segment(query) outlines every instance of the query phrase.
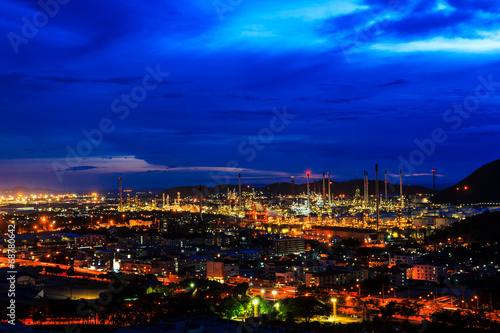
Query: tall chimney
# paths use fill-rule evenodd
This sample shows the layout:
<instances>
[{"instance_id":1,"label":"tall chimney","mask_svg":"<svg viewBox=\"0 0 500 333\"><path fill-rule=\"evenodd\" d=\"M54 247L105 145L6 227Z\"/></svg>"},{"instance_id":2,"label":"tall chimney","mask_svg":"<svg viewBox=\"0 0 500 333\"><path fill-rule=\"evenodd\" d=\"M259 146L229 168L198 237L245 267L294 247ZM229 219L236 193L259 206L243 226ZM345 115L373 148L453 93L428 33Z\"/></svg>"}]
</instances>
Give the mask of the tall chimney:
<instances>
[{"instance_id":1,"label":"tall chimney","mask_svg":"<svg viewBox=\"0 0 500 333\"><path fill-rule=\"evenodd\" d=\"M375 164L376 181L375 185L376 187L375 191L376 207L376 224L377 232L379 229L379 221L380 217L379 208L379 191L378 172L378 164Z\"/></svg>"},{"instance_id":2,"label":"tall chimney","mask_svg":"<svg viewBox=\"0 0 500 333\"><path fill-rule=\"evenodd\" d=\"M385 170L385 202L388 202L388 187L387 174L387 170Z\"/></svg>"},{"instance_id":3,"label":"tall chimney","mask_svg":"<svg viewBox=\"0 0 500 333\"><path fill-rule=\"evenodd\" d=\"M295 181L294 176L291 176L291 183L292 197L296 196L295 195Z\"/></svg>"},{"instance_id":4,"label":"tall chimney","mask_svg":"<svg viewBox=\"0 0 500 333\"><path fill-rule=\"evenodd\" d=\"M325 199L325 190L326 192L325 183L325 172L323 172L323 177L322 181L323 189L322 196L323 194L323 203Z\"/></svg>"},{"instance_id":5,"label":"tall chimney","mask_svg":"<svg viewBox=\"0 0 500 333\"><path fill-rule=\"evenodd\" d=\"M435 180L436 180L435 170L433 167L432 171L433 175L433 193L435 196L436 192L436 184Z\"/></svg>"},{"instance_id":6,"label":"tall chimney","mask_svg":"<svg viewBox=\"0 0 500 333\"><path fill-rule=\"evenodd\" d=\"M310 206L310 182L309 184L310 171L308 171L306 172L307 178L307 195L308 205L308 209Z\"/></svg>"},{"instance_id":7,"label":"tall chimney","mask_svg":"<svg viewBox=\"0 0 500 333\"><path fill-rule=\"evenodd\" d=\"M366 197L367 203L368 204L369 202L369 197L370 199L369 192L369 174L367 170L366 172L366 193L367 199Z\"/></svg>"},{"instance_id":8,"label":"tall chimney","mask_svg":"<svg viewBox=\"0 0 500 333\"><path fill-rule=\"evenodd\" d=\"M364 171L363 186L363 200L365 205L366 205L367 197L367 192L366 175L366 171Z\"/></svg>"},{"instance_id":9,"label":"tall chimney","mask_svg":"<svg viewBox=\"0 0 500 333\"><path fill-rule=\"evenodd\" d=\"M241 208L242 200L242 196L241 179L241 173L238 174L239 180L239 198L238 202L239 206L238 211L239 209L239 213L241 216L241 212L242 206Z\"/></svg>"},{"instance_id":10,"label":"tall chimney","mask_svg":"<svg viewBox=\"0 0 500 333\"><path fill-rule=\"evenodd\" d=\"M330 172L328 172L328 200L330 206L331 204L331 187Z\"/></svg>"},{"instance_id":11,"label":"tall chimney","mask_svg":"<svg viewBox=\"0 0 500 333\"><path fill-rule=\"evenodd\" d=\"M403 205L403 188L402 175L402 171L400 168L400 196L401 208Z\"/></svg>"},{"instance_id":12,"label":"tall chimney","mask_svg":"<svg viewBox=\"0 0 500 333\"><path fill-rule=\"evenodd\" d=\"M121 212L123 210L122 203L122 177L119 177L119 197L120 195L119 204L119 211Z\"/></svg>"}]
</instances>

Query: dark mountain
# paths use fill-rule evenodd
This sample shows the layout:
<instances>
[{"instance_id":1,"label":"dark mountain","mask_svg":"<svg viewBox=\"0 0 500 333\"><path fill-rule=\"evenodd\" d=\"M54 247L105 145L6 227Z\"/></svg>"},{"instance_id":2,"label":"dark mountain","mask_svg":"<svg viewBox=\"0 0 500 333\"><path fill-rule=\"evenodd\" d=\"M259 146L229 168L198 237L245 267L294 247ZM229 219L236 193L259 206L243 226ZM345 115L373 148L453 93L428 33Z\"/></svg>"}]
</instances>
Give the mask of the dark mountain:
<instances>
[{"instance_id":1,"label":"dark mountain","mask_svg":"<svg viewBox=\"0 0 500 333\"><path fill-rule=\"evenodd\" d=\"M500 158L483 166L474 171L474 172L456 184L437 193L433 200L435 203L470 204L493 203L500 203Z\"/></svg>"},{"instance_id":2,"label":"dark mountain","mask_svg":"<svg viewBox=\"0 0 500 333\"><path fill-rule=\"evenodd\" d=\"M357 179L341 182L332 181L331 190L332 196L337 196L341 194L348 196L354 196L357 188L361 189L359 194L363 195L363 179ZM270 185L266 186L267 191L272 194L288 195L292 194L291 183L275 183ZM433 191L421 186L403 185L403 193L406 195L418 193L430 193ZM312 181L310 185L310 191L318 193L322 193L323 185L322 179L318 181ZM388 195L395 194L395 193L399 194L399 185L388 183ZM295 184L295 194L303 193L307 192L307 184ZM375 195L375 180L369 180L368 190L370 195ZM384 195L385 187L384 181L379 180L379 190L381 195ZM325 193L328 193L327 180L325 183Z\"/></svg>"},{"instance_id":3,"label":"dark mountain","mask_svg":"<svg viewBox=\"0 0 500 333\"><path fill-rule=\"evenodd\" d=\"M292 184L287 182L281 182L272 184L265 186L251 186L246 184L242 184L242 192L255 190L260 191L269 196L273 196L298 194L307 192L307 184L296 184L292 190ZM338 182L332 181L331 192L334 197L344 193L347 196L354 196L357 188L359 188L361 196L363 195L363 179L358 179L342 182ZM164 190L165 195L170 195L170 198L176 198L178 191L182 198L190 196L195 196L199 195L200 191L197 186L181 186ZM211 188L204 186L202 188L204 194L227 193L228 189L232 192L234 190L238 193L238 185L221 185ZM431 190L421 186L403 185L403 193L407 195L419 193L431 193ZM317 181L310 181L310 192L322 193L323 185L321 180ZM399 185L388 183L388 194L399 194ZM369 191L370 195L375 195L375 181L370 179L369 186ZM381 195L384 195L385 187L384 181L379 181L379 187ZM328 189L326 184L326 194Z\"/></svg>"},{"instance_id":4,"label":"dark mountain","mask_svg":"<svg viewBox=\"0 0 500 333\"><path fill-rule=\"evenodd\" d=\"M33 189L22 186L18 186L10 189L0 189L0 194L3 196L10 196L8 195L16 196L19 194L28 195L32 195L32 194L36 195L43 194L60 194L60 191L56 191L51 189L46 189L38 187L34 188Z\"/></svg>"}]
</instances>

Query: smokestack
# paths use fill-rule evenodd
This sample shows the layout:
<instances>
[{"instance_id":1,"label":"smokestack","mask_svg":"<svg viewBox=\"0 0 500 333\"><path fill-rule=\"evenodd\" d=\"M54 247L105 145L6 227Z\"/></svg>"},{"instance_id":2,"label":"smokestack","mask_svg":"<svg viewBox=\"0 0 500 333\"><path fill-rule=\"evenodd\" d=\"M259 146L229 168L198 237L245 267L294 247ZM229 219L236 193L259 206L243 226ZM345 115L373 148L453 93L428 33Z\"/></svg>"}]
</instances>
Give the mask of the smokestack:
<instances>
[{"instance_id":1,"label":"smokestack","mask_svg":"<svg viewBox=\"0 0 500 333\"><path fill-rule=\"evenodd\" d=\"M295 196L295 181L294 176L291 176L291 182L292 192L292 196Z\"/></svg>"},{"instance_id":2,"label":"smokestack","mask_svg":"<svg viewBox=\"0 0 500 333\"><path fill-rule=\"evenodd\" d=\"M120 197L119 202L119 211L121 212L123 208L122 205L122 177L119 177L119 193Z\"/></svg>"},{"instance_id":3,"label":"smokestack","mask_svg":"<svg viewBox=\"0 0 500 333\"><path fill-rule=\"evenodd\" d=\"M363 186L363 200L365 205L366 203L367 197L366 192L367 188L366 190L366 171L364 171Z\"/></svg>"},{"instance_id":4,"label":"smokestack","mask_svg":"<svg viewBox=\"0 0 500 333\"><path fill-rule=\"evenodd\" d=\"M331 204L331 185L330 176L330 172L328 172L328 200L330 206Z\"/></svg>"},{"instance_id":5,"label":"smokestack","mask_svg":"<svg viewBox=\"0 0 500 333\"><path fill-rule=\"evenodd\" d=\"M387 174L387 170L385 170L385 200L387 203L388 199L388 187Z\"/></svg>"},{"instance_id":6,"label":"smokestack","mask_svg":"<svg viewBox=\"0 0 500 333\"><path fill-rule=\"evenodd\" d=\"M323 180L322 178L323 190L322 194L323 196L323 200L325 200L325 190L326 192L325 183L325 172L323 172Z\"/></svg>"},{"instance_id":7,"label":"smokestack","mask_svg":"<svg viewBox=\"0 0 500 333\"><path fill-rule=\"evenodd\" d=\"M369 175L368 171L366 171L366 199L368 205L369 202Z\"/></svg>"},{"instance_id":8,"label":"smokestack","mask_svg":"<svg viewBox=\"0 0 500 333\"><path fill-rule=\"evenodd\" d=\"M402 175L402 171L400 168L400 196L401 208L403 205L403 188Z\"/></svg>"},{"instance_id":9,"label":"smokestack","mask_svg":"<svg viewBox=\"0 0 500 333\"><path fill-rule=\"evenodd\" d=\"M435 170L433 167L432 171L433 175L433 192L435 196L436 193L436 184L435 180L436 180Z\"/></svg>"},{"instance_id":10,"label":"smokestack","mask_svg":"<svg viewBox=\"0 0 500 333\"><path fill-rule=\"evenodd\" d=\"M165 204L165 193L163 193L163 201L162 208L164 209L166 205Z\"/></svg>"},{"instance_id":11,"label":"smokestack","mask_svg":"<svg viewBox=\"0 0 500 333\"><path fill-rule=\"evenodd\" d=\"M377 232L379 229L379 221L380 217L379 208L379 191L378 172L378 164L375 164L376 181L375 185L376 185L375 195L376 203L376 224Z\"/></svg>"},{"instance_id":12,"label":"smokestack","mask_svg":"<svg viewBox=\"0 0 500 333\"><path fill-rule=\"evenodd\" d=\"M310 182L309 184L310 171L308 171L306 172L307 178L307 195L308 205L308 209L310 206Z\"/></svg>"},{"instance_id":13,"label":"smokestack","mask_svg":"<svg viewBox=\"0 0 500 333\"><path fill-rule=\"evenodd\" d=\"M238 202L239 206L238 211L239 209L239 213L241 216L241 209L242 197L241 180L241 173L238 174L239 180L239 198Z\"/></svg>"}]
</instances>

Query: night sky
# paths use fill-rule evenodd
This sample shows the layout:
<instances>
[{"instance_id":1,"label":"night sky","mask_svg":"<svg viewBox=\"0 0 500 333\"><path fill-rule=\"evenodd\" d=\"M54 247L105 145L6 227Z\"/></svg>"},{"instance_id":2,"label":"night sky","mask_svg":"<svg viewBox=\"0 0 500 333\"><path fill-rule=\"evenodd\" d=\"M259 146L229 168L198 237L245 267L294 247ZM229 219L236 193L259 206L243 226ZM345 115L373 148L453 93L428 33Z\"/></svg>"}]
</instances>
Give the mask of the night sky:
<instances>
[{"instance_id":1,"label":"night sky","mask_svg":"<svg viewBox=\"0 0 500 333\"><path fill-rule=\"evenodd\" d=\"M395 175L402 166L406 184L432 185L431 168L436 167L440 188L461 179L480 166L499 157L500 131L499 93L500 89L500 3L496 1L334 1L192 0L180 1L52 0L45 13L37 1L1 0L0 95L1 120L0 125L0 189L19 185L75 190L118 188L118 176L124 177L124 188L162 187L237 182L237 172L242 171L245 183L259 184L288 180L293 174L300 183L306 169L315 177L327 170L339 181L361 177L364 169L374 178L374 164Z\"/></svg>"}]
</instances>

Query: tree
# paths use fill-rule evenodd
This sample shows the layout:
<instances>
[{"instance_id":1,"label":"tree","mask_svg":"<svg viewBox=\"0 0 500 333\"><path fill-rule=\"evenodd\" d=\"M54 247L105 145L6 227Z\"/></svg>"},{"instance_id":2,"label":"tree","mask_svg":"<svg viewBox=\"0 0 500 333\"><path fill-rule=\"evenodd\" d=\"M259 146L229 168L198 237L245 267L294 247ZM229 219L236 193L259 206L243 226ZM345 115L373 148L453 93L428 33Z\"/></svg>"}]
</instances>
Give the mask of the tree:
<instances>
[{"instance_id":1,"label":"tree","mask_svg":"<svg viewBox=\"0 0 500 333\"><path fill-rule=\"evenodd\" d=\"M259 296L257 296L250 299L245 303L244 308L248 314L253 313L254 309L253 301L256 299L258 300L258 311L259 315L263 314L268 313L271 308L270 302L266 300Z\"/></svg>"},{"instance_id":2,"label":"tree","mask_svg":"<svg viewBox=\"0 0 500 333\"><path fill-rule=\"evenodd\" d=\"M75 274L75 270L73 266L69 266L71 267L67 270L66 274L69 276L73 276Z\"/></svg>"},{"instance_id":3,"label":"tree","mask_svg":"<svg viewBox=\"0 0 500 333\"><path fill-rule=\"evenodd\" d=\"M219 307L219 312L224 318L231 319L236 317L241 316L244 314L244 308L242 304L235 299L233 298L226 298Z\"/></svg>"},{"instance_id":4,"label":"tree","mask_svg":"<svg viewBox=\"0 0 500 333\"><path fill-rule=\"evenodd\" d=\"M498 332L500 329L500 324L495 321L488 320L484 313L479 313L459 310L453 311L445 310L440 312L435 313L431 322L428 327L431 332Z\"/></svg>"},{"instance_id":5,"label":"tree","mask_svg":"<svg viewBox=\"0 0 500 333\"><path fill-rule=\"evenodd\" d=\"M282 301L280 307L280 316L288 319L299 318L304 318L305 321L308 322L315 316L320 315L329 315L332 311L329 306L313 297L299 297L295 298L289 298Z\"/></svg>"},{"instance_id":6,"label":"tree","mask_svg":"<svg viewBox=\"0 0 500 333\"><path fill-rule=\"evenodd\" d=\"M397 314L403 316L407 321L410 316L415 315L416 315L418 309L415 305L415 303L408 300L402 300L397 306Z\"/></svg>"},{"instance_id":7,"label":"tree","mask_svg":"<svg viewBox=\"0 0 500 333\"><path fill-rule=\"evenodd\" d=\"M235 286L233 293L234 295L241 298L243 296L247 295L248 289L249 289L249 285L246 281Z\"/></svg>"},{"instance_id":8,"label":"tree","mask_svg":"<svg viewBox=\"0 0 500 333\"><path fill-rule=\"evenodd\" d=\"M391 320L391 319L396 313L398 309L398 305L396 301L391 301L384 306L380 308L382 317Z\"/></svg>"}]
</instances>

